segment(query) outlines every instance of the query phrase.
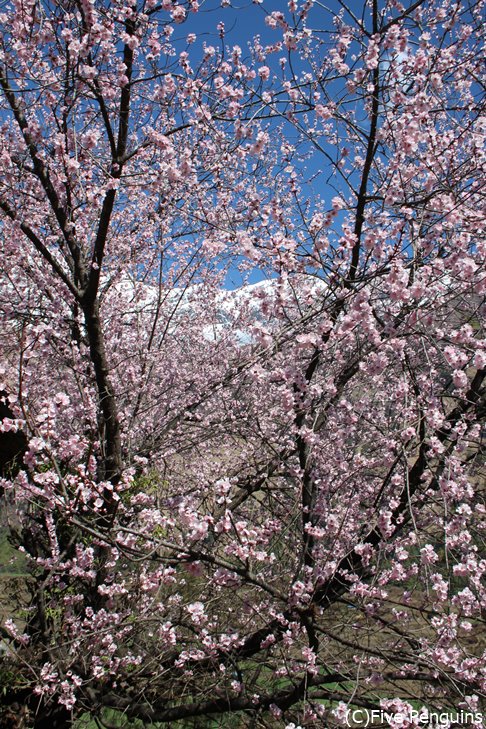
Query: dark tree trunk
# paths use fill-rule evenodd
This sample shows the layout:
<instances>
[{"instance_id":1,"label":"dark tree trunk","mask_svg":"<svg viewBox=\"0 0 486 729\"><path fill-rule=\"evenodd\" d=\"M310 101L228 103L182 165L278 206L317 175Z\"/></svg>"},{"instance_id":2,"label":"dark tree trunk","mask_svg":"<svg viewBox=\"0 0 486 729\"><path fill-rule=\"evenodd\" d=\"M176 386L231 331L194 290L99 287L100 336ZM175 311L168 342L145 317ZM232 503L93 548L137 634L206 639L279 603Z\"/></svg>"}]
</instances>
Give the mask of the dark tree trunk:
<instances>
[{"instance_id":1,"label":"dark tree trunk","mask_svg":"<svg viewBox=\"0 0 486 729\"><path fill-rule=\"evenodd\" d=\"M18 472L22 463L23 456L27 449L27 437L23 431L14 431L0 432L0 477L5 478L13 478ZM14 419L14 415L7 401L8 394L3 389L0 393L0 421L5 418ZM0 496L3 494L0 489Z\"/></svg>"},{"instance_id":2,"label":"dark tree trunk","mask_svg":"<svg viewBox=\"0 0 486 729\"><path fill-rule=\"evenodd\" d=\"M100 434L102 449L102 457L99 464L100 471L99 475L101 480L108 480L115 484L119 481L122 470L122 461L120 428L115 396L109 373L109 369L106 355L102 325L100 318L98 302L94 301L83 309L90 351L90 358L93 366L96 382L99 401L100 419Z\"/></svg>"}]
</instances>

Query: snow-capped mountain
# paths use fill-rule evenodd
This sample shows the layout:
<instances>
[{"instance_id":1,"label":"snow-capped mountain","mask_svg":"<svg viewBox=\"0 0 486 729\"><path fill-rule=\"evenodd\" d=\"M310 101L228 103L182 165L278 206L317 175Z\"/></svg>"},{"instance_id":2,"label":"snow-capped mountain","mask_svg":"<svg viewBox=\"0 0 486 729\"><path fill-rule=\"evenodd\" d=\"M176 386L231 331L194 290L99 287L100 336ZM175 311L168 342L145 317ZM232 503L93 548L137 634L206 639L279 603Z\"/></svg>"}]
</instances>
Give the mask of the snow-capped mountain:
<instances>
[{"instance_id":1,"label":"snow-capped mountain","mask_svg":"<svg viewBox=\"0 0 486 729\"><path fill-rule=\"evenodd\" d=\"M296 309L301 312L317 305L327 289L326 284L321 280L314 277L295 276L290 279L267 279L257 283L247 284L232 290L211 288L201 284L195 284L184 287L164 288L142 282L134 278L125 277L107 289L107 295L115 295L119 303L121 298L124 302L124 315L128 318L135 316L152 316L157 308L169 323L169 327L173 332L183 320L201 320L202 336L209 341L218 340L229 328L240 343L248 343L253 339L249 330L253 324L267 325L275 318L277 309L284 310Z\"/></svg>"}]
</instances>

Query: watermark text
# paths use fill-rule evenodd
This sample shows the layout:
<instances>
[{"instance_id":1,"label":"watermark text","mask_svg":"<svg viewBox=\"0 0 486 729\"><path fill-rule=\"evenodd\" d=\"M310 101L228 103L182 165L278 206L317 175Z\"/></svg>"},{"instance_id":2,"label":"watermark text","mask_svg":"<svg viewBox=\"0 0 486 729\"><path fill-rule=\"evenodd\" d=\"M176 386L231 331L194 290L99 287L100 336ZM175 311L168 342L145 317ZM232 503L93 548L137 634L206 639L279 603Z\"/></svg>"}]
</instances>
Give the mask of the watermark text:
<instances>
[{"instance_id":1,"label":"watermark text","mask_svg":"<svg viewBox=\"0 0 486 729\"><path fill-rule=\"evenodd\" d=\"M346 726L351 727L369 727L380 724L388 724L393 727L407 727L420 726L445 728L452 725L475 726L483 726L483 716L482 712L464 711L446 711L440 712L411 708L406 711L395 712L383 709L349 708L346 712Z\"/></svg>"}]
</instances>

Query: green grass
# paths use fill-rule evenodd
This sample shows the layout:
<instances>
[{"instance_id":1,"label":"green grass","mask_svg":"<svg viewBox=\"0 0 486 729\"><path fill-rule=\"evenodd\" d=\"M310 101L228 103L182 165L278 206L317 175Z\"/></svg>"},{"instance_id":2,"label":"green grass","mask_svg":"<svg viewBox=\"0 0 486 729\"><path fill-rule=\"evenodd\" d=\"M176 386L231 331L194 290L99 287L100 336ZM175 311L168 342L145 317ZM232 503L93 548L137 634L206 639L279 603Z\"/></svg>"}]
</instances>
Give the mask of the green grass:
<instances>
[{"instance_id":1,"label":"green grass","mask_svg":"<svg viewBox=\"0 0 486 729\"><path fill-rule=\"evenodd\" d=\"M192 719L177 721L172 721L168 724L153 723L127 717L121 712L111 709L107 709L102 712L100 723L93 718L91 714L87 713L81 716L75 723L73 729L100 729L105 726L109 726L112 729L167 729L168 726L171 729L238 729L238 725L235 723L236 715L218 716L213 718L197 717Z\"/></svg>"},{"instance_id":2,"label":"green grass","mask_svg":"<svg viewBox=\"0 0 486 729\"><path fill-rule=\"evenodd\" d=\"M26 575L25 562L25 556L13 547L8 540L8 529L4 528L0 528L0 576L17 577Z\"/></svg>"}]
</instances>

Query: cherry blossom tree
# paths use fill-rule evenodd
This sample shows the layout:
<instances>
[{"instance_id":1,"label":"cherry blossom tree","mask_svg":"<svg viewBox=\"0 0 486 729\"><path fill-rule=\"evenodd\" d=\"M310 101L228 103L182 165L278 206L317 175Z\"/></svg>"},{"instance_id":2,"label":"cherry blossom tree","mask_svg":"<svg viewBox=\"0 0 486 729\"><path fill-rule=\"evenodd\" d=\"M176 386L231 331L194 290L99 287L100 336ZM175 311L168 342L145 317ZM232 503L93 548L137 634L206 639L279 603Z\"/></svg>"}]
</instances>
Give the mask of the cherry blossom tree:
<instances>
[{"instance_id":1,"label":"cherry blossom tree","mask_svg":"<svg viewBox=\"0 0 486 729\"><path fill-rule=\"evenodd\" d=\"M486 350L484 336L484 151L483 2L373 0L357 4L293 2L273 12L262 3L239 10L234 17L262 19L247 53L225 32L224 9L188 3L8 0L2 8L0 161L2 390L0 443L16 444L1 470L2 526L9 536L11 562L25 577L13 596L6 589L1 666L5 726L16 713L30 727L82 726L83 717L120 725L281 727L344 726L355 709L381 709L414 725L412 710L463 710L479 717L486 695L484 638L486 497L482 464ZM238 268L243 278L256 268L263 282L229 293L224 280ZM214 24L213 45L197 38L197 19Z\"/></svg>"}]
</instances>

